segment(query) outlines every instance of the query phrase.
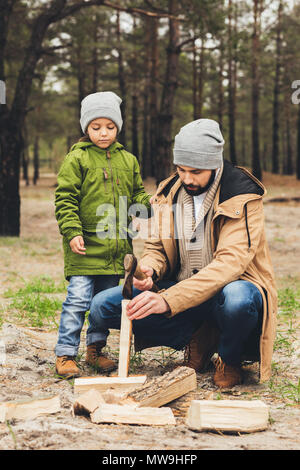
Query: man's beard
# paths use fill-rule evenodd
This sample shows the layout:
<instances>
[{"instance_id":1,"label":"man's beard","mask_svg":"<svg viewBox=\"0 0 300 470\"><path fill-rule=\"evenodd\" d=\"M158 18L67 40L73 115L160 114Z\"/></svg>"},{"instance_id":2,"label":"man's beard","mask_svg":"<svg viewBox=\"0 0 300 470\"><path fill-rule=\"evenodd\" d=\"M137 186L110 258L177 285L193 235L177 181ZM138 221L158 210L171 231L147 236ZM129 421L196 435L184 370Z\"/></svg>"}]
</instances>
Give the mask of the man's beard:
<instances>
[{"instance_id":1,"label":"man's beard","mask_svg":"<svg viewBox=\"0 0 300 470\"><path fill-rule=\"evenodd\" d=\"M187 193L188 194L192 196L197 196L206 192L209 188L213 182L215 178L216 170L212 170L212 172L209 180L207 184L203 187L202 187L198 185L197 186L189 185L187 186L183 181L182 183L184 188ZM192 188L194 189L189 189Z\"/></svg>"}]
</instances>

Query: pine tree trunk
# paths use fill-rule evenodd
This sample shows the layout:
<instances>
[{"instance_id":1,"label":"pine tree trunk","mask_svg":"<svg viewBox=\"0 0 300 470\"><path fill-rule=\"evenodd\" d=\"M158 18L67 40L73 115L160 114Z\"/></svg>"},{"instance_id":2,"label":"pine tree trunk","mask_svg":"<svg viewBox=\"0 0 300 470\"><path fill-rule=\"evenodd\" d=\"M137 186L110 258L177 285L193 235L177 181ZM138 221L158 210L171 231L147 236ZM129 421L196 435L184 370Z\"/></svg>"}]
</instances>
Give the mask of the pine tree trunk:
<instances>
[{"instance_id":1,"label":"pine tree trunk","mask_svg":"<svg viewBox=\"0 0 300 470\"><path fill-rule=\"evenodd\" d=\"M150 114L150 149L151 171L152 176L154 176L156 172L156 159L158 130L157 117L158 113L157 102L157 93L158 71L158 21L156 18L150 20L151 49L151 70L150 75L149 94L150 106L149 110Z\"/></svg>"},{"instance_id":2,"label":"pine tree trunk","mask_svg":"<svg viewBox=\"0 0 300 470\"><path fill-rule=\"evenodd\" d=\"M195 40L194 38L193 47L193 86L192 84L193 90L193 117L195 121L198 117L197 112L198 106L197 97L198 99L197 89L198 87L197 82L198 84L197 77L197 56Z\"/></svg>"},{"instance_id":3,"label":"pine tree trunk","mask_svg":"<svg viewBox=\"0 0 300 470\"><path fill-rule=\"evenodd\" d=\"M218 83L218 120L220 127L221 131L223 127L224 103L224 93L223 84L224 62L224 43L222 38L221 37L220 44L220 51L219 62Z\"/></svg>"},{"instance_id":4,"label":"pine tree trunk","mask_svg":"<svg viewBox=\"0 0 300 470\"><path fill-rule=\"evenodd\" d=\"M167 58L166 73L163 87L160 111L158 117L158 130L157 149L156 172L156 180L158 182L165 178L170 174L171 168L172 129L173 109L175 95L178 84L178 69L180 49L178 46L179 42L179 23L176 19L169 18L169 42L167 50ZM169 0L169 13L174 15L177 9L177 0Z\"/></svg>"},{"instance_id":5,"label":"pine tree trunk","mask_svg":"<svg viewBox=\"0 0 300 470\"><path fill-rule=\"evenodd\" d=\"M19 130L9 118L9 114L2 112L0 118L0 126L1 130L0 137L0 236L19 236L20 232L20 205L19 182L19 173L20 163L24 146Z\"/></svg>"},{"instance_id":6,"label":"pine tree trunk","mask_svg":"<svg viewBox=\"0 0 300 470\"><path fill-rule=\"evenodd\" d=\"M274 87L273 110L273 137L272 160L272 172L278 175L279 171L279 106L280 84L281 60L281 27L282 5L282 1L280 1L278 11L277 27L276 38L276 57L275 80Z\"/></svg>"},{"instance_id":7,"label":"pine tree trunk","mask_svg":"<svg viewBox=\"0 0 300 470\"><path fill-rule=\"evenodd\" d=\"M150 150L149 127L149 93L150 71L150 26L148 17L144 18L145 34L145 39L144 48L145 52L144 59L144 78L143 101L143 122L142 155L142 177L147 178L148 176L152 176L151 171L152 167L150 157Z\"/></svg>"},{"instance_id":8,"label":"pine tree trunk","mask_svg":"<svg viewBox=\"0 0 300 470\"><path fill-rule=\"evenodd\" d=\"M202 117L203 103L204 99L203 95L204 91L204 84L205 80L204 75L205 71L204 64L205 57L204 59L204 38L202 38L201 41L200 57L199 62L199 67L198 84L197 91L198 89L197 106L197 119L199 119Z\"/></svg>"},{"instance_id":9,"label":"pine tree trunk","mask_svg":"<svg viewBox=\"0 0 300 470\"><path fill-rule=\"evenodd\" d=\"M119 135L118 139L126 148L126 119L127 89L125 78L123 54L121 40L120 18L120 14L118 10L117 15L117 27L118 61L118 73L119 85L121 96L122 101L121 106L121 111L122 115L123 123L122 129Z\"/></svg>"},{"instance_id":10,"label":"pine tree trunk","mask_svg":"<svg viewBox=\"0 0 300 470\"><path fill-rule=\"evenodd\" d=\"M22 131L25 121L29 97L37 63L42 54L42 44L49 26L75 12L87 4L82 2L70 5L64 0L51 0L44 7L40 6L40 12L33 18L30 30L31 34L25 54L23 63L18 74L14 95L10 110L7 105L0 105L0 232L0 236L20 236L20 205L19 182L20 164L24 148L24 142L22 136ZM8 21L14 0L6 1L0 0L0 79L5 81L4 60Z\"/></svg>"},{"instance_id":11,"label":"pine tree trunk","mask_svg":"<svg viewBox=\"0 0 300 470\"><path fill-rule=\"evenodd\" d=\"M259 95L260 97L259 88L260 84L259 77L259 58L260 40L259 27L260 11L259 13L260 1L258 0L254 0L254 27L252 41L252 172L258 179L262 179L262 174L260 160L259 128Z\"/></svg>"},{"instance_id":12,"label":"pine tree trunk","mask_svg":"<svg viewBox=\"0 0 300 470\"><path fill-rule=\"evenodd\" d=\"M37 181L39 178L39 137L38 134L35 138L34 147L34 157L33 159L34 167L33 184L36 185Z\"/></svg>"},{"instance_id":13,"label":"pine tree trunk","mask_svg":"<svg viewBox=\"0 0 300 470\"><path fill-rule=\"evenodd\" d=\"M229 124L229 130L230 152L230 158L232 162L235 166L237 162L236 155L235 128L235 80L233 66L233 60L232 47L233 43L232 32L232 1L230 0L228 5L229 11L228 20L228 54L229 58L228 63L228 102Z\"/></svg>"},{"instance_id":14,"label":"pine tree trunk","mask_svg":"<svg viewBox=\"0 0 300 470\"><path fill-rule=\"evenodd\" d=\"M134 89L132 96L132 153L139 159L138 137L138 97L136 92Z\"/></svg>"}]
</instances>

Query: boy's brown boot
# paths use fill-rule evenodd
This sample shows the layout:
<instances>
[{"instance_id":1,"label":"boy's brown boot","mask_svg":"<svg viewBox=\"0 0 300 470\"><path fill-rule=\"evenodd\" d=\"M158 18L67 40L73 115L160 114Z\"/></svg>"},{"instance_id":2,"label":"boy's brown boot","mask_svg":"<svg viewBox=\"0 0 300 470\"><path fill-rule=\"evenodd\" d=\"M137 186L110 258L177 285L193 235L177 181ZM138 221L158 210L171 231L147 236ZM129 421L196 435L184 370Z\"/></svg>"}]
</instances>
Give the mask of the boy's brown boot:
<instances>
[{"instance_id":1,"label":"boy's brown boot","mask_svg":"<svg viewBox=\"0 0 300 470\"><path fill-rule=\"evenodd\" d=\"M56 370L57 374L63 377L70 378L74 377L79 375L80 373L79 369L75 361L75 357L64 355L66 356L58 356L56 359Z\"/></svg>"},{"instance_id":2,"label":"boy's brown boot","mask_svg":"<svg viewBox=\"0 0 300 470\"><path fill-rule=\"evenodd\" d=\"M117 366L115 362L107 358L102 351L102 348L106 345L102 342L97 342L87 346L86 363L91 366L100 371L107 372L114 370Z\"/></svg>"},{"instance_id":3,"label":"boy's brown boot","mask_svg":"<svg viewBox=\"0 0 300 470\"><path fill-rule=\"evenodd\" d=\"M216 330L208 329L206 324L203 324L193 335L190 341L190 343L186 346L184 356L184 365L193 369L198 372L204 372L208 367L210 363L210 359L217 347L218 338L219 334Z\"/></svg>"},{"instance_id":4,"label":"boy's brown boot","mask_svg":"<svg viewBox=\"0 0 300 470\"><path fill-rule=\"evenodd\" d=\"M225 362L224 363L219 355L214 361L216 369L213 379L215 384L220 388L230 388L234 386L242 383L242 372L240 366L236 366L228 365Z\"/></svg>"}]
</instances>

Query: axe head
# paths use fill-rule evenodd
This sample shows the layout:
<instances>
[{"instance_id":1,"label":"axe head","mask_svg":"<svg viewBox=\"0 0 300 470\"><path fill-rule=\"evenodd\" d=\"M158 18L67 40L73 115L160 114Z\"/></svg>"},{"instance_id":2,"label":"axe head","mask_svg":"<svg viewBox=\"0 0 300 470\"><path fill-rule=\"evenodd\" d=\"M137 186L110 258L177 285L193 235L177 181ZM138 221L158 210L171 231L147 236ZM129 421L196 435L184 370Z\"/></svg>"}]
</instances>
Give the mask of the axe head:
<instances>
[{"instance_id":1,"label":"axe head","mask_svg":"<svg viewBox=\"0 0 300 470\"><path fill-rule=\"evenodd\" d=\"M127 254L124 258L124 262L125 274L124 283L122 291L122 294L124 299L132 299L133 295L133 279L134 275L137 265L137 261L136 257L132 254Z\"/></svg>"}]
</instances>

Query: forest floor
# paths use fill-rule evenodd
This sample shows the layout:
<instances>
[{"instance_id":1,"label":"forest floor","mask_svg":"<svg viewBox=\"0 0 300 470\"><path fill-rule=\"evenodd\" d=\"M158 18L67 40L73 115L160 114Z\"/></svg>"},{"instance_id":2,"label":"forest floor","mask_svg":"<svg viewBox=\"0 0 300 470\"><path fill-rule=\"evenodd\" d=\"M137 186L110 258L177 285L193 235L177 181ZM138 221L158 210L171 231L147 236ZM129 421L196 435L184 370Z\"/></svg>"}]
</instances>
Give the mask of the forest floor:
<instances>
[{"instance_id":1,"label":"forest floor","mask_svg":"<svg viewBox=\"0 0 300 470\"><path fill-rule=\"evenodd\" d=\"M61 240L54 215L54 191L55 177L51 174L43 174L36 187L21 185L21 237L0 238L1 255L0 276L0 343L2 353L0 367L0 402L44 395L59 395L62 409L59 413L26 420L13 420L0 424L0 449L73 450L77 449L120 450L292 450L300 449L300 336L299 332L300 314L300 204L288 200L284 203L272 203L270 199L278 196L286 198L300 196L300 182L293 177L264 174L264 183L269 190L265 200L266 230L278 285L279 299L278 327L272 366L272 378L265 384L258 383L258 364L249 365L244 368L245 378L243 384L222 392L215 387L212 381L212 371L197 375L197 390L167 405L172 408L176 419L176 425L160 427L108 424L97 425L81 415L74 417L71 412L74 399L73 380L63 380L56 375L54 349L56 342L61 304L65 297L67 283L63 280L63 262ZM186 412L192 399L235 399L244 400L259 399L268 405L270 410L270 422L267 430L249 434L235 434L207 432L196 432L188 428L185 421ZM161 375L179 365L183 358L183 352L175 352L167 348L150 348L139 354L132 353L130 373L145 374L149 377ZM79 363L83 377L96 374L84 364L86 323L80 345ZM107 349L109 355L117 360L119 331L113 331L109 337ZM144 244L141 239L135 242L135 251L138 257ZM146 190L152 193L154 188L152 179L145 182Z\"/></svg>"}]
</instances>

